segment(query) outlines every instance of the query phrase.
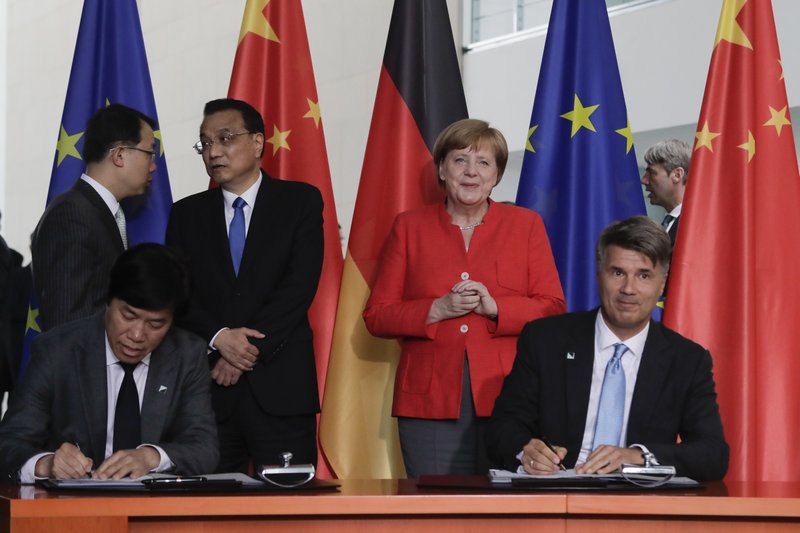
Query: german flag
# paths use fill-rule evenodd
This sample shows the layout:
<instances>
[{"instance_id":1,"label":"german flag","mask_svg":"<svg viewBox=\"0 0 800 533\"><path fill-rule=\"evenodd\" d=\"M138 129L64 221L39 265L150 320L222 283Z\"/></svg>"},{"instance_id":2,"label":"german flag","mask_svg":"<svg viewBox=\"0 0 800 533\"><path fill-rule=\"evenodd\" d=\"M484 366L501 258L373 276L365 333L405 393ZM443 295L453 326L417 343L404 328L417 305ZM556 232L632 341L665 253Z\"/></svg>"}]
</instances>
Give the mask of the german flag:
<instances>
[{"instance_id":1,"label":"german flag","mask_svg":"<svg viewBox=\"0 0 800 533\"><path fill-rule=\"evenodd\" d=\"M454 42L445 0L397 0L394 5L356 202L345 262L322 412L320 436L325 455L338 478L404 478L396 421L390 415L395 371L400 351L398 341L374 338L367 332L361 313L374 283L376 264L384 241L397 214L407 210L444 201L437 185L431 150L436 136L450 123L468 116Z\"/></svg>"}]
</instances>

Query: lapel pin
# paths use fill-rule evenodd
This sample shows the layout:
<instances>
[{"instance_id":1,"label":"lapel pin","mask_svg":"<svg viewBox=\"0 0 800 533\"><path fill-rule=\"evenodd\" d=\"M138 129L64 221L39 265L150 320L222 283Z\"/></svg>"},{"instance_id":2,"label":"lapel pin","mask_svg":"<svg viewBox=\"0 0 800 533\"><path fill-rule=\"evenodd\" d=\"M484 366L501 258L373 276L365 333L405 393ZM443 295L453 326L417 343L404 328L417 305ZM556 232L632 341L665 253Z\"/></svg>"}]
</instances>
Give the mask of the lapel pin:
<instances>
[{"instance_id":1,"label":"lapel pin","mask_svg":"<svg viewBox=\"0 0 800 533\"><path fill-rule=\"evenodd\" d=\"M575 358L575 352L567 352L566 357L569 360L574 360Z\"/></svg>"},{"instance_id":2,"label":"lapel pin","mask_svg":"<svg viewBox=\"0 0 800 533\"><path fill-rule=\"evenodd\" d=\"M160 385L158 391L160 393L165 393L163 392L167 391L167 387L163 385Z\"/></svg>"}]
</instances>

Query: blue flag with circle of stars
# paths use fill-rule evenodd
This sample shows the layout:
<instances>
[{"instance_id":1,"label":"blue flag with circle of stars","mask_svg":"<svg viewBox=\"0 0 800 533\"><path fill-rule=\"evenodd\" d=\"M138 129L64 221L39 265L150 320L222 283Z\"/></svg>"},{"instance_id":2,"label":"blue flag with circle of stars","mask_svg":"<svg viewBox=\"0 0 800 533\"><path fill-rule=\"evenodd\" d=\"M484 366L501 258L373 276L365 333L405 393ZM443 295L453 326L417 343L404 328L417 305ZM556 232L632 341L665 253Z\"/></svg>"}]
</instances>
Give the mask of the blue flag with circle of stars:
<instances>
[{"instance_id":1,"label":"blue flag with circle of stars","mask_svg":"<svg viewBox=\"0 0 800 533\"><path fill-rule=\"evenodd\" d=\"M554 0L530 124L516 201L518 205L536 210L544 220L565 295L569 311L587 310L600 305L596 282L595 245L600 233L610 222L645 213L645 207L606 6L605 0Z\"/></svg>"},{"instance_id":2,"label":"blue flag with circle of stars","mask_svg":"<svg viewBox=\"0 0 800 533\"><path fill-rule=\"evenodd\" d=\"M70 188L86 168L81 156L84 130L87 122L95 111L111 103L119 103L136 109L158 121L136 0L85 0L83 7L63 113L59 131L47 200L47 205L57 196ZM155 130L157 167L146 195L126 199L121 202L126 215L129 245L145 242L163 242L172 199L160 130ZM37 320L38 310L32 294L20 368L20 379L24 373L30 354L30 343L41 330Z\"/></svg>"}]
</instances>

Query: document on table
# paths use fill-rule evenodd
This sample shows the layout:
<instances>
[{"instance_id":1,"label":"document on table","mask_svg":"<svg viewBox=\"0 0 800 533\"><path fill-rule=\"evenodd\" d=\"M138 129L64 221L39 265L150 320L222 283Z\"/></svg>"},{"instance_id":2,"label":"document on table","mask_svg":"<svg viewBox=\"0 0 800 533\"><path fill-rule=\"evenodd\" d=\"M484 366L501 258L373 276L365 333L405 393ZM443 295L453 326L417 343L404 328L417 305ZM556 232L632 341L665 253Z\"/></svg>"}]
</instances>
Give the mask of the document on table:
<instances>
[{"instance_id":1,"label":"document on table","mask_svg":"<svg viewBox=\"0 0 800 533\"><path fill-rule=\"evenodd\" d=\"M81 479L61 480L49 479L48 484L58 488L93 489L130 489L144 486L147 480L171 480L190 479L204 480L208 482L224 481L231 480L240 482L242 486L259 487L263 486L264 482L253 478L241 473L230 473L210 474L199 476L180 476L169 474L152 473L138 478L125 478L118 480L107 479L103 480L88 478Z\"/></svg>"},{"instance_id":2,"label":"document on table","mask_svg":"<svg viewBox=\"0 0 800 533\"><path fill-rule=\"evenodd\" d=\"M506 470L494 469L490 469L489 473L489 477L492 483L503 484L511 484L515 480L590 480L594 479L620 482L627 481L619 472L605 474L577 474L574 469L569 469L551 474L539 475L513 472ZM687 477L674 477L668 481L671 486L683 485L688 486L697 486L699 482ZM648 476L628 475L628 478L643 480L652 480L653 476Z\"/></svg>"}]
</instances>

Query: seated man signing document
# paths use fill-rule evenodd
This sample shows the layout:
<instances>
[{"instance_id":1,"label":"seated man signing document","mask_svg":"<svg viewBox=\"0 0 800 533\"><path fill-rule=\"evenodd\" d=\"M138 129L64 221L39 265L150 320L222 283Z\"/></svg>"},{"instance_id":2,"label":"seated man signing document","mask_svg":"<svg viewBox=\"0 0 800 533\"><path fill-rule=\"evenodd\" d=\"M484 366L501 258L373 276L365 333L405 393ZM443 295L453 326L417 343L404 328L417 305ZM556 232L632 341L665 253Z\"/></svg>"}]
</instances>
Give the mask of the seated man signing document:
<instances>
[{"instance_id":1,"label":"seated man signing document","mask_svg":"<svg viewBox=\"0 0 800 533\"><path fill-rule=\"evenodd\" d=\"M581 474L607 474L618 470L622 464L644 464L646 455L656 464L676 466L677 474L700 480L720 480L727 472L729 452L723 433L712 372L712 360L709 351L649 318L665 285L671 250L669 236L656 222L640 216L611 224L601 233L597 246L597 279L601 304L600 310L572 313L541 319L527 324L519 337L516 359L495 405L486 439L490 458L496 465L515 472L520 466L528 474L558 473L561 464Z\"/></svg>"},{"instance_id":2,"label":"seated man signing document","mask_svg":"<svg viewBox=\"0 0 800 533\"><path fill-rule=\"evenodd\" d=\"M194 335L172 327L173 316L188 298L188 277L185 268L172 251L158 244L141 244L122 253L111 270L107 306L98 314L62 325L38 337L32 345L32 359L20 389L0 425L0 478L29 484L38 478L77 479L91 477L98 479L137 477L153 472L173 471L179 474L199 474L213 471L219 458L216 426L211 405L205 342Z\"/></svg>"}]
</instances>

